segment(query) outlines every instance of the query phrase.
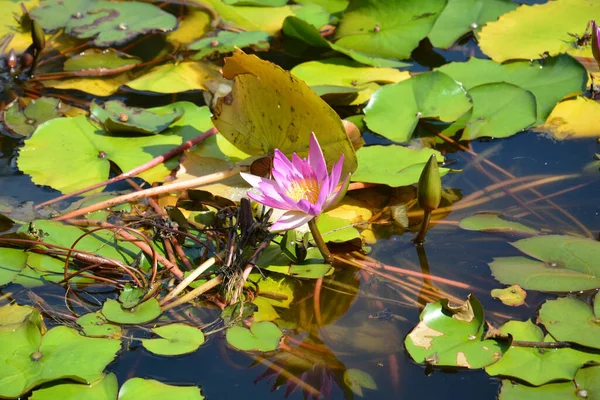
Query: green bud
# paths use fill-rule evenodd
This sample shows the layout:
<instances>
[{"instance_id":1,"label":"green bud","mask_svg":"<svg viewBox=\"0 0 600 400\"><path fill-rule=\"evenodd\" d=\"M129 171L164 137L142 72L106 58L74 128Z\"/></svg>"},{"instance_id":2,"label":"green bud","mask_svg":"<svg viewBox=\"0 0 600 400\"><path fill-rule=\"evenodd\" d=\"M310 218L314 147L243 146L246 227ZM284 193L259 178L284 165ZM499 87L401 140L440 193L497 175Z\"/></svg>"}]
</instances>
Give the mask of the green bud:
<instances>
[{"instance_id":1,"label":"green bud","mask_svg":"<svg viewBox=\"0 0 600 400\"><path fill-rule=\"evenodd\" d=\"M32 19L31 24L31 31L32 39L34 46L38 53L41 52L45 45L45 34L41 26L37 21Z\"/></svg>"},{"instance_id":2,"label":"green bud","mask_svg":"<svg viewBox=\"0 0 600 400\"><path fill-rule=\"evenodd\" d=\"M419 179L417 192L418 204L423 210L430 211L437 209L441 201L442 185L437 163L436 156L432 155L429 159L422 172Z\"/></svg>"}]
</instances>

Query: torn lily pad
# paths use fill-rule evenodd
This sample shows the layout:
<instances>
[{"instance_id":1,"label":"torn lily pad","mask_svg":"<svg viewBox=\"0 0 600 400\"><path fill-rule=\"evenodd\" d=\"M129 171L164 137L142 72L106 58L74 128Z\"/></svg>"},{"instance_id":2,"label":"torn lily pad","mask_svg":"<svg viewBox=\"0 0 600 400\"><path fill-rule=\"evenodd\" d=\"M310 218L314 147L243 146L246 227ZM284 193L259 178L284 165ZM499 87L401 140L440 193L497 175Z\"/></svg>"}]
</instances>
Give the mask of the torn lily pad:
<instances>
[{"instance_id":1,"label":"torn lily pad","mask_svg":"<svg viewBox=\"0 0 600 400\"><path fill-rule=\"evenodd\" d=\"M149 351L155 354L171 356L190 353L195 351L203 344L205 339L202 331L198 328L181 323L174 323L151 329L154 333L161 337L156 339L142 339L143 346Z\"/></svg>"},{"instance_id":2,"label":"torn lily pad","mask_svg":"<svg viewBox=\"0 0 600 400\"><path fill-rule=\"evenodd\" d=\"M190 58L194 60L199 60L216 53L221 54L228 53L234 51L236 47L239 48L251 47L256 50L268 50L269 46L269 41L270 35L262 31L245 31L241 32L221 31L214 37L205 37L189 44L188 49L198 51Z\"/></svg>"},{"instance_id":3,"label":"torn lily pad","mask_svg":"<svg viewBox=\"0 0 600 400\"><path fill-rule=\"evenodd\" d=\"M171 105L149 109L134 107L129 107L119 100L111 100L104 103L102 106L92 103L90 110L92 116L102 124L108 132L125 133L156 134L163 132L171 125L182 117L184 113L184 109L175 107Z\"/></svg>"},{"instance_id":4,"label":"torn lily pad","mask_svg":"<svg viewBox=\"0 0 600 400\"><path fill-rule=\"evenodd\" d=\"M18 99L11 102L3 112L3 120L6 127L13 133L21 137L30 137L39 125L51 119L58 118L62 116L60 109L61 104L59 99L47 97L40 97L40 98L32 100L23 108L20 105Z\"/></svg>"},{"instance_id":5,"label":"torn lily pad","mask_svg":"<svg viewBox=\"0 0 600 400\"><path fill-rule=\"evenodd\" d=\"M77 76L102 76L118 74L130 70L143 61L139 58L131 56L111 48L105 50L92 48L69 57L65 62L63 68L67 72L71 72Z\"/></svg>"}]
</instances>

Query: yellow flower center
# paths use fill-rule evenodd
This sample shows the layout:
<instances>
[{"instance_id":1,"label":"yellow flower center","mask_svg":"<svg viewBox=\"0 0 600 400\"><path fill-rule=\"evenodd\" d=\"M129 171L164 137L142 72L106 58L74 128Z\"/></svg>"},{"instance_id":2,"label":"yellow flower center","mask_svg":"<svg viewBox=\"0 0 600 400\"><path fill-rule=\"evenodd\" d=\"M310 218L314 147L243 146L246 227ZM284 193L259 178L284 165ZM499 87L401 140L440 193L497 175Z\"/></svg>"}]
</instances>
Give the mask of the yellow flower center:
<instances>
[{"instance_id":1,"label":"yellow flower center","mask_svg":"<svg viewBox=\"0 0 600 400\"><path fill-rule=\"evenodd\" d=\"M292 182L291 188L290 186L286 194L296 202L303 199L307 200L314 205L317 202L320 190L319 189L318 181L310 179L312 180L300 180Z\"/></svg>"}]
</instances>

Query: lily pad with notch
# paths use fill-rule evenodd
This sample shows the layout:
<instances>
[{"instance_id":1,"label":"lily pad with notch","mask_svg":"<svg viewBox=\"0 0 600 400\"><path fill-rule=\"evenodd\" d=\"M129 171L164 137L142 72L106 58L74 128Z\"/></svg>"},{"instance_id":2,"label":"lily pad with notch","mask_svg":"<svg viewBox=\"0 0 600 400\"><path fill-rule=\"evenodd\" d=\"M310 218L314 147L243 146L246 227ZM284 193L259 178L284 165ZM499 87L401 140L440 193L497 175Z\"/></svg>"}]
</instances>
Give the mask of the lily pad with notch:
<instances>
[{"instance_id":1,"label":"lily pad with notch","mask_svg":"<svg viewBox=\"0 0 600 400\"><path fill-rule=\"evenodd\" d=\"M160 133L164 131L175 122L181 119L184 113L184 109L175 107L170 105L148 109L126 106L121 100L111 100L99 105L93 102L90 109L91 115L103 125L106 131L116 133L127 133L151 135Z\"/></svg>"},{"instance_id":2,"label":"lily pad with notch","mask_svg":"<svg viewBox=\"0 0 600 400\"><path fill-rule=\"evenodd\" d=\"M169 356L180 355L194 352L204 343L205 339L203 332L198 328L181 323L173 323L151 329L151 331L161 337L156 339L142 339L142 345L149 351L155 354Z\"/></svg>"},{"instance_id":3,"label":"lily pad with notch","mask_svg":"<svg viewBox=\"0 0 600 400\"><path fill-rule=\"evenodd\" d=\"M44 97L31 100L24 108L20 108L19 99L15 100L9 104L3 112L3 119L4 123L9 130L20 137L27 137L31 136L38 126L47 121L62 116L60 109L60 100L56 98Z\"/></svg>"},{"instance_id":4,"label":"lily pad with notch","mask_svg":"<svg viewBox=\"0 0 600 400\"><path fill-rule=\"evenodd\" d=\"M236 349L244 351L251 351L268 352L276 350L283 335L281 331L276 325L271 322L265 321L253 323L250 329L240 326L234 326L228 329L226 335L227 342Z\"/></svg>"},{"instance_id":5,"label":"lily pad with notch","mask_svg":"<svg viewBox=\"0 0 600 400\"><path fill-rule=\"evenodd\" d=\"M160 316L162 311L156 298L152 298L132 308L128 309L123 308L121 304L117 301L112 299L107 299L104 303L102 309L102 314L111 322L122 324L142 324L153 320Z\"/></svg>"}]
</instances>

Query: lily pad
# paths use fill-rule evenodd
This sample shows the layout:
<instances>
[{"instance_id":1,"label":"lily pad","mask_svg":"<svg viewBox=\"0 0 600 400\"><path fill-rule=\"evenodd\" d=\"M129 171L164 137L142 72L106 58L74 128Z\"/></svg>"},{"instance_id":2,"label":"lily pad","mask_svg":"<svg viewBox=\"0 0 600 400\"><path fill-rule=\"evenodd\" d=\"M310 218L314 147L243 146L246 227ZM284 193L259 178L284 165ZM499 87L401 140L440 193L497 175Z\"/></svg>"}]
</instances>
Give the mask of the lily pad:
<instances>
[{"instance_id":1,"label":"lily pad","mask_svg":"<svg viewBox=\"0 0 600 400\"><path fill-rule=\"evenodd\" d=\"M600 115L600 102L581 96L576 98L563 101L556 105L556 106L548 117L545 123L534 130L549 133L555 138L560 140L569 139L574 139L600 136L595 116Z\"/></svg>"},{"instance_id":2,"label":"lily pad","mask_svg":"<svg viewBox=\"0 0 600 400\"><path fill-rule=\"evenodd\" d=\"M344 382L357 396L363 397L363 388L373 390L377 390L377 385L371 376L367 372L357 369L348 369L344 371Z\"/></svg>"},{"instance_id":3,"label":"lily pad","mask_svg":"<svg viewBox=\"0 0 600 400\"><path fill-rule=\"evenodd\" d=\"M63 71L71 72L78 76L100 76L111 75L127 71L132 69L137 65L142 62L139 58L131 56L111 48L103 50L92 48L71 56L65 61Z\"/></svg>"},{"instance_id":4,"label":"lily pad","mask_svg":"<svg viewBox=\"0 0 600 400\"><path fill-rule=\"evenodd\" d=\"M491 296L500 300L504 304L510 306L519 306L525 304L526 292L518 285L513 285L502 289L493 289L491 292Z\"/></svg>"},{"instance_id":5,"label":"lily pad","mask_svg":"<svg viewBox=\"0 0 600 400\"><path fill-rule=\"evenodd\" d=\"M92 337L110 337L115 339L119 339L121 335L121 326L110 324L100 312L96 312L85 314L78 318L76 322L83 330L85 336Z\"/></svg>"},{"instance_id":6,"label":"lily pad","mask_svg":"<svg viewBox=\"0 0 600 400\"><path fill-rule=\"evenodd\" d=\"M143 297L145 293L142 288L135 287L127 283L124 288L120 292L118 301L121 303L124 308L131 308L137 305Z\"/></svg>"},{"instance_id":7,"label":"lily pad","mask_svg":"<svg viewBox=\"0 0 600 400\"><path fill-rule=\"evenodd\" d=\"M360 238L360 234L356 228L347 220L330 216L326 214L321 214L318 219L317 226L325 242L341 243L351 241L351 240Z\"/></svg>"},{"instance_id":8,"label":"lily pad","mask_svg":"<svg viewBox=\"0 0 600 400\"><path fill-rule=\"evenodd\" d=\"M204 399L200 388L195 386L178 386L168 385L155 380L139 378L132 378L125 382L119 391L118 400L150 400L162 398L163 399L200 400Z\"/></svg>"},{"instance_id":9,"label":"lily pad","mask_svg":"<svg viewBox=\"0 0 600 400\"><path fill-rule=\"evenodd\" d=\"M17 99L7 106L3 113L3 119L6 126L11 132L24 137L28 137L34 132L37 127L48 120L62 116L60 109L60 99L45 97L32 100L22 110Z\"/></svg>"},{"instance_id":10,"label":"lily pad","mask_svg":"<svg viewBox=\"0 0 600 400\"><path fill-rule=\"evenodd\" d=\"M279 245L272 244L264 250L256 264L262 269L287 275L298 278L307 279L316 279L333 274L333 268L331 265L324 263L322 256L317 248L312 248L308 249L306 257L301 263L295 263L282 253Z\"/></svg>"},{"instance_id":11,"label":"lily pad","mask_svg":"<svg viewBox=\"0 0 600 400\"><path fill-rule=\"evenodd\" d=\"M213 79L218 76L218 68L214 65L202 62L182 61L184 62L168 63L157 66L138 78L127 83L127 87L140 91L159 93L177 93L195 90L207 90L206 82Z\"/></svg>"},{"instance_id":12,"label":"lily pad","mask_svg":"<svg viewBox=\"0 0 600 400\"><path fill-rule=\"evenodd\" d=\"M10 332L18 329L25 324L32 324L38 328L38 330L42 330L43 322L40 312L36 309L32 307L19 305L19 304L14 303L12 304L7 304L1 307L0 308L0 332Z\"/></svg>"},{"instance_id":13,"label":"lily pad","mask_svg":"<svg viewBox=\"0 0 600 400\"><path fill-rule=\"evenodd\" d=\"M437 19L428 36L434 47L447 48L451 46L458 39L469 32L479 32L486 23L496 20L499 16L515 9L518 6L510 0L449 0L447 5Z\"/></svg>"},{"instance_id":14,"label":"lily pad","mask_svg":"<svg viewBox=\"0 0 600 400\"><path fill-rule=\"evenodd\" d=\"M551 349L512 346L499 361L486 367L486 372L490 375L495 376L499 375L517 378L533 385L538 386L556 380L572 380L579 368L589 363L600 363L600 355L587 353L569 348ZM500 328L500 333L512 335L514 341L547 342L553 342L549 336L545 338L541 329L530 321L523 322L519 321L509 321Z\"/></svg>"},{"instance_id":15,"label":"lily pad","mask_svg":"<svg viewBox=\"0 0 600 400\"><path fill-rule=\"evenodd\" d=\"M577 396L577 386L572 382L568 382L552 383L537 387L522 384L508 380L503 380L499 396L498 397L499 400L579 400L582 398Z\"/></svg>"},{"instance_id":16,"label":"lily pad","mask_svg":"<svg viewBox=\"0 0 600 400\"><path fill-rule=\"evenodd\" d=\"M31 44L31 33L20 24L20 18L23 13L22 6L29 10L37 5L38 0L24 0L22 1L2 1L2 11L0 14L0 39L6 35L13 35L7 48L13 48L17 54L18 54L26 50Z\"/></svg>"},{"instance_id":17,"label":"lily pad","mask_svg":"<svg viewBox=\"0 0 600 400\"><path fill-rule=\"evenodd\" d=\"M302 4L315 4L320 6L324 8L328 12L332 14L338 13L345 10L348 6L350 0L295 0L295 3Z\"/></svg>"},{"instance_id":18,"label":"lily pad","mask_svg":"<svg viewBox=\"0 0 600 400\"><path fill-rule=\"evenodd\" d=\"M393 141L400 142L408 142L420 118L436 118L445 122L455 121L473 106L464 88L448 75L438 72L431 72L414 76L407 80L380 88L371 98L364 110L365 114L365 121L371 130Z\"/></svg>"},{"instance_id":19,"label":"lily pad","mask_svg":"<svg viewBox=\"0 0 600 400\"><path fill-rule=\"evenodd\" d=\"M223 0L225 4L245 6L249 5L253 6L274 7L283 6L287 4L288 0Z\"/></svg>"},{"instance_id":20,"label":"lily pad","mask_svg":"<svg viewBox=\"0 0 600 400\"><path fill-rule=\"evenodd\" d=\"M407 186L417 182L422 171L429 158L434 154L436 155L438 162L444 162L443 156L438 151L428 148L424 148L417 150L401 146L394 145L388 146L375 145L363 147L357 151L357 155L359 162L359 166L355 173L351 176L351 181L385 184L394 187ZM439 168L440 175L444 177L450 170L446 168ZM389 160L396 160L392 169Z\"/></svg>"},{"instance_id":21,"label":"lily pad","mask_svg":"<svg viewBox=\"0 0 600 400\"><path fill-rule=\"evenodd\" d=\"M3 350L13 357L0 357L0 397L17 397L42 383L60 379L68 378L86 382L90 382L100 378L104 369L114 358L120 347L120 342L115 340L92 338L81 336L76 330L63 326L50 329L43 337L39 333L35 334L28 333L29 339L25 342L16 339L14 335L21 335L26 334L19 330L2 335Z\"/></svg>"},{"instance_id":22,"label":"lily pad","mask_svg":"<svg viewBox=\"0 0 600 400\"><path fill-rule=\"evenodd\" d=\"M216 37L205 37L189 44L188 49L198 51L190 58L194 60L199 60L216 53L221 54L232 52L237 48L252 47L258 50L268 50L269 46L269 40L270 36L267 32L259 31L233 32L228 31L220 31Z\"/></svg>"},{"instance_id":23,"label":"lily pad","mask_svg":"<svg viewBox=\"0 0 600 400\"><path fill-rule=\"evenodd\" d=\"M104 303L102 310L102 313L109 321L121 324L142 324L156 319L162 313L159 303L155 298L152 298L130 309L124 309L118 301L111 299L107 299Z\"/></svg>"},{"instance_id":24,"label":"lily pad","mask_svg":"<svg viewBox=\"0 0 600 400\"><path fill-rule=\"evenodd\" d=\"M449 301L445 299L427 305L421 314L419 323L408 335L405 340L405 346L412 358L419 363L426 362L431 365L442 366L465 367L471 369L481 368L497 362L508 349L511 341L502 338L492 339L485 339L485 322L484 311L480 303L475 296L470 295L464 303L457 307L449 305Z\"/></svg>"},{"instance_id":25,"label":"lily pad","mask_svg":"<svg viewBox=\"0 0 600 400\"><path fill-rule=\"evenodd\" d=\"M226 138L237 147L252 155L271 154L276 148L287 154L295 152L307 154L310 134L314 132L322 148L328 166L339 160L340 155L344 155L343 173L349 173L356 169L357 162L354 150L338 115L315 93L303 82L274 64L262 60L252 55L247 55L240 50L236 50L232 57L227 58L222 72L225 78L234 80L232 92L224 98L220 98L213 110L214 114L213 123Z\"/></svg>"},{"instance_id":26,"label":"lily pad","mask_svg":"<svg viewBox=\"0 0 600 400\"><path fill-rule=\"evenodd\" d=\"M132 78L129 72L125 72L117 75L105 77L77 77L64 79L46 80L41 81L44 87L67 90L77 90L97 96L109 96L117 92L121 86L132 80Z\"/></svg>"},{"instance_id":27,"label":"lily pad","mask_svg":"<svg viewBox=\"0 0 600 400\"><path fill-rule=\"evenodd\" d=\"M250 329L239 326L233 326L227 330L226 338L228 343L236 349L244 351L253 351L268 352L276 350L283 335L281 331L276 325L271 322L264 321L253 323Z\"/></svg>"},{"instance_id":28,"label":"lily pad","mask_svg":"<svg viewBox=\"0 0 600 400\"><path fill-rule=\"evenodd\" d=\"M495 232L512 233L534 234L538 231L534 229L514 220L509 219L505 216L495 213L478 213L476 215L462 219L459 224L462 229L474 231Z\"/></svg>"},{"instance_id":29,"label":"lily pad","mask_svg":"<svg viewBox=\"0 0 600 400\"><path fill-rule=\"evenodd\" d=\"M336 45L385 58L408 59L412 51L429 32L446 5L446 0L424 0L416 2L409 0L375 0L369 1L359 0L352 1L344 13L336 32Z\"/></svg>"},{"instance_id":30,"label":"lily pad","mask_svg":"<svg viewBox=\"0 0 600 400\"><path fill-rule=\"evenodd\" d=\"M118 391L118 381L114 373L110 373L97 380L94 381L89 384L85 384L65 383L36 390L32 392L30 400L56 400L54 399L69 400L89 399L98 400L116 400Z\"/></svg>"},{"instance_id":31,"label":"lily pad","mask_svg":"<svg viewBox=\"0 0 600 400\"><path fill-rule=\"evenodd\" d=\"M544 325L550 334L558 341L565 341L577 343L584 346L595 348L600 348L600 313L598 313L600 306L600 297L597 293L595 297L595 310L587 303L572 297L567 297L546 301L542 306L539 312L539 319Z\"/></svg>"},{"instance_id":32,"label":"lily pad","mask_svg":"<svg viewBox=\"0 0 600 400\"><path fill-rule=\"evenodd\" d=\"M196 351L204 342L204 334L200 329L181 323L174 323L151 329L155 334L159 335L162 339L142 339L143 346L149 351L155 354L171 356L172 355L180 355L190 353Z\"/></svg>"},{"instance_id":33,"label":"lily pad","mask_svg":"<svg viewBox=\"0 0 600 400\"><path fill-rule=\"evenodd\" d=\"M104 103L102 106L92 103L90 110L91 115L102 124L108 132L128 133L155 134L162 132L183 116L184 112L183 108L175 108L170 105L149 109L134 107L128 107L122 101L116 100L112 100Z\"/></svg>"}]
</instances>

